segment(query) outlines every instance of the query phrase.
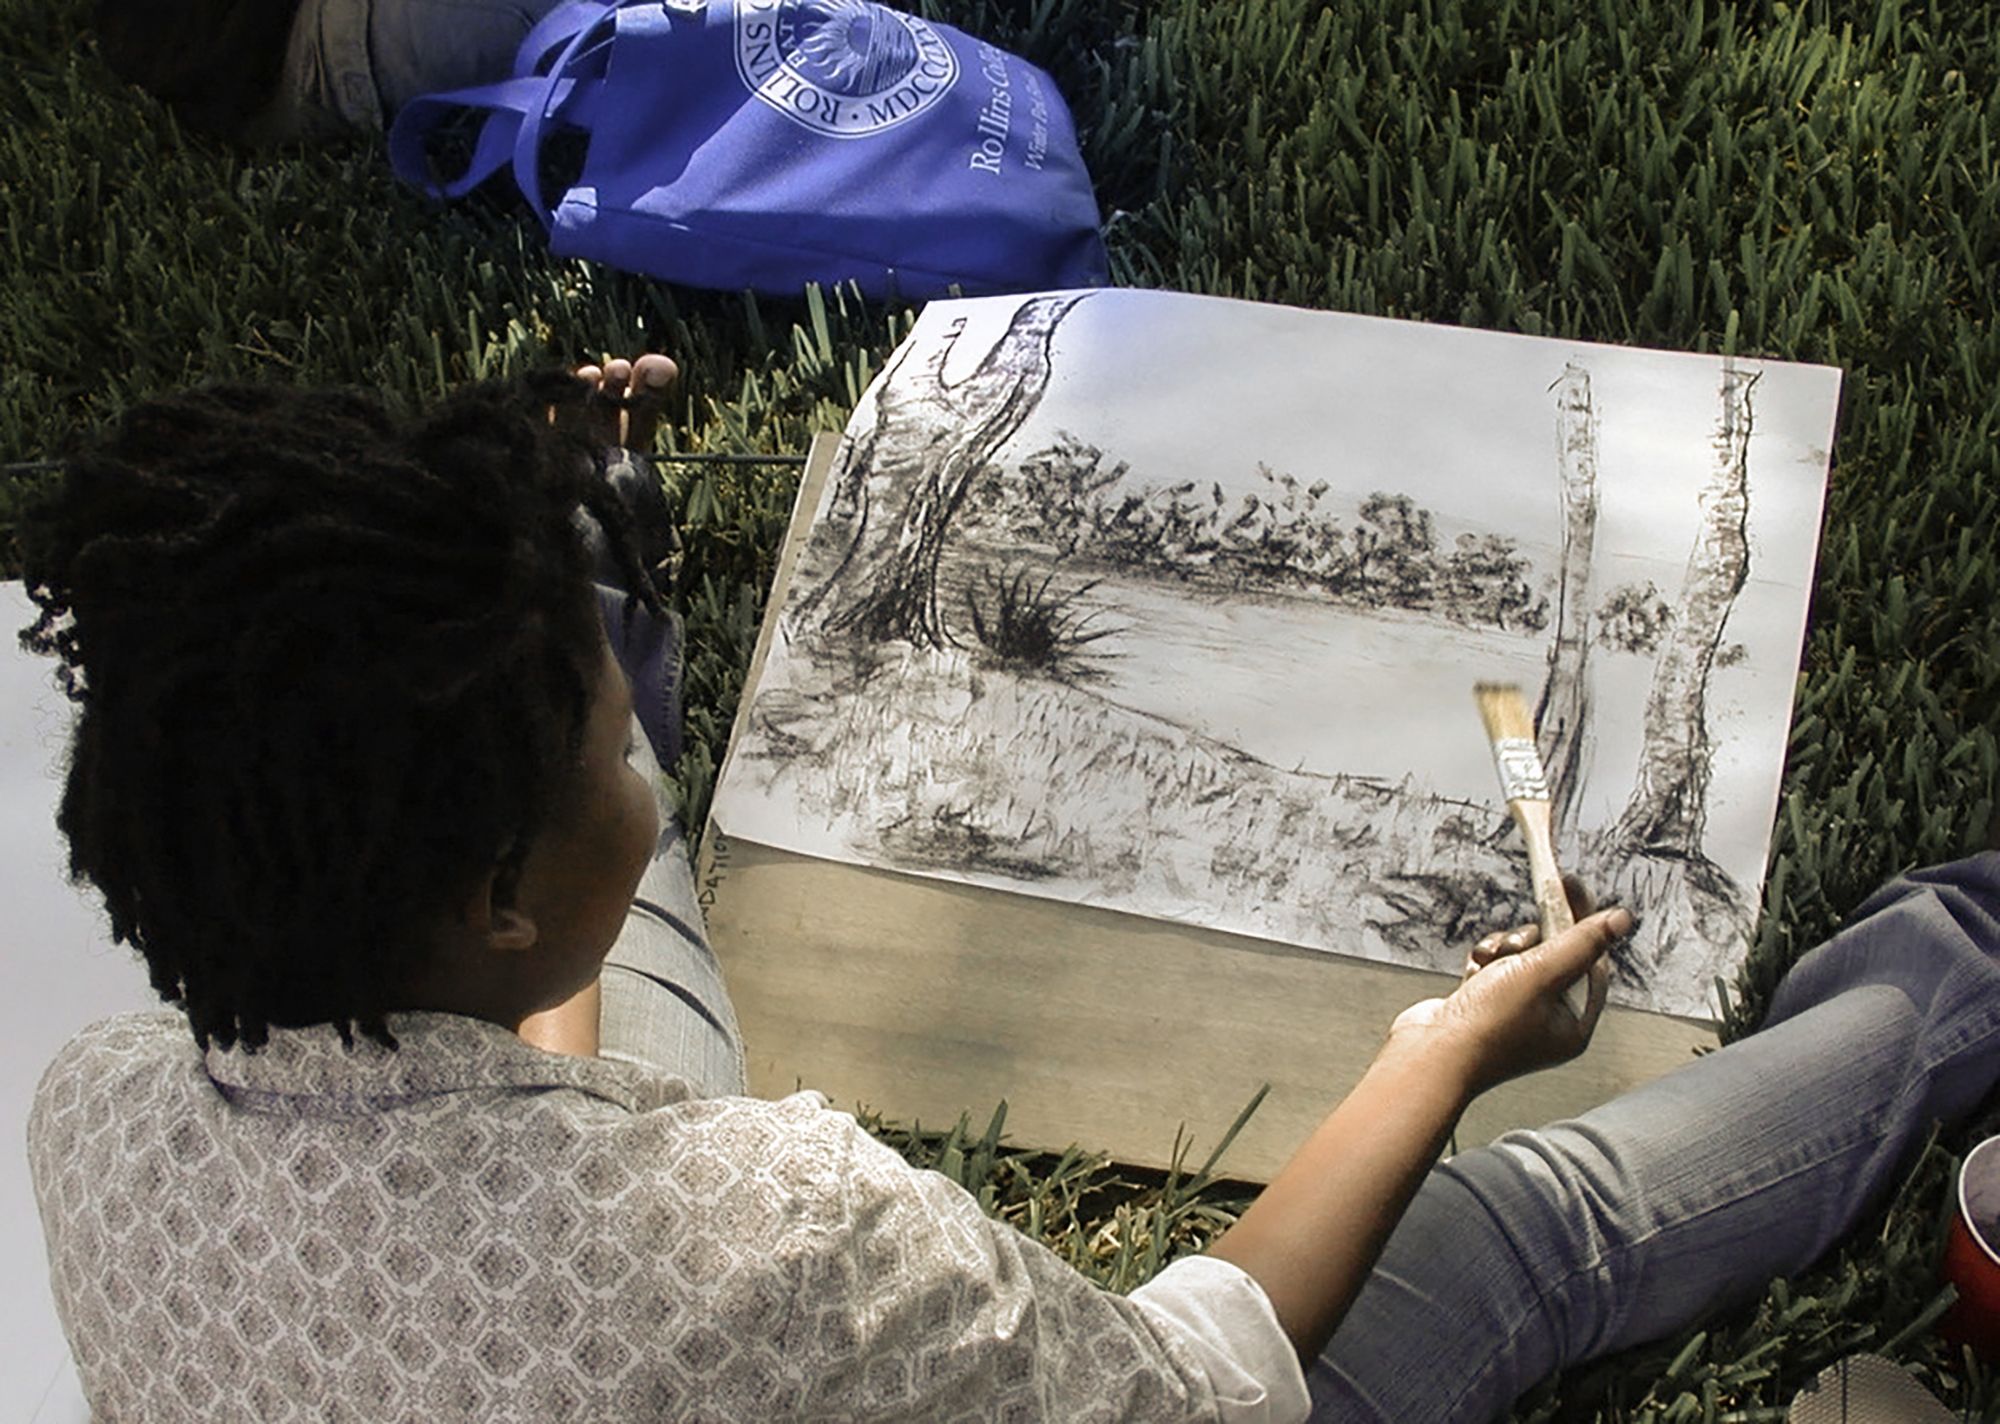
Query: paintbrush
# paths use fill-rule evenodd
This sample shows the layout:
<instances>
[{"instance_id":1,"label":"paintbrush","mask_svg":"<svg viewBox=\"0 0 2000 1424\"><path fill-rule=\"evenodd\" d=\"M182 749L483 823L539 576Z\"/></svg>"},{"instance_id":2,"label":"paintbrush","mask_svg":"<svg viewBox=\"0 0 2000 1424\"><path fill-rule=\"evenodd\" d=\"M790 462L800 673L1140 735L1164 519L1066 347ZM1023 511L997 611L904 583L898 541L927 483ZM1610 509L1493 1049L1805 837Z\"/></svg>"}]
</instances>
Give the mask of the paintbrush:
<instances>
[{"instance_id":1,"label":"paintbrush","mask_svg":"<svg viewBox=\"0 0 2000 1424\"><path fill-rule=\"evenodd\" d=\"M1550 793L1544 765L1535 740L1533 723L1517 685L1481 682L1475 685L1475 697L1490 742L1503 793L1527 845L1534 898L1544 942L1575 924L1555 855L1552 837ZM1565 1002L1581 1022L1588 1003L1587 978L1579 978L1565 990Z\"/></svg>"}]
</instances>

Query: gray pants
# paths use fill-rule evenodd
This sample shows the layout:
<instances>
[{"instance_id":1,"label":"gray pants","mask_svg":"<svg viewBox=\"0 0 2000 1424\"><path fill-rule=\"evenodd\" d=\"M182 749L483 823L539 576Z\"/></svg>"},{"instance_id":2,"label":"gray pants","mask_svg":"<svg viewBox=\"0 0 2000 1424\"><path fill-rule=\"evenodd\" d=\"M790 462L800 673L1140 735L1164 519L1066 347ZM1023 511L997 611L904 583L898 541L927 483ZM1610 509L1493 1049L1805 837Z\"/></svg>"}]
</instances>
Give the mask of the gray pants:
<instances>
[{"instance_id":1,"label":"gray pants","mask_svg":"<svg viewBox=\"0 0 2000 1424\"><path fill-rule=\"evenodd\" d=\"M403 105L419 95L496 81L511 75L515 52L530 29L559 0L303 0L293 26L278 96L254 137L266 142L333 137L345 131L382 129Z\"/></svg>"},{"instance_id":2,"label":"gray pants","mask_svg":"<svg viewBox=\"0 0 2000 1424\"><path fill-rule=\"evenodd\" d=\"M1672 1333L1709 1310L1754 1296L1775 1276L1800 1271L1829 1247L1898 1180L1934 1122L1959 1123L1989 1099L2000 1079L2000 855L1990 852L1897 879L1871 897L1848 928L1803 959L1778 989L1765 1028L1574 1120L1504 1137L1446 1160L1431 1172L1394 1233L1377 1268L1308 1377L1320 1422L1471 1424L1501 1417L1515 1397L1555 1370Z\"/></svg>"},{"instance_id":3,"label":"gray pants","mask_svg":"<svg viewBox=\"0 0 2000 1424\"><path fill-rule=\"evenodd\" d=\"M730 1095L744 1092L744 1058L739 1029L715 959L707 946L685 839L665 799L659 768L643 735L633 764L652 778L660 800L661 835L618 938L606 960L601 978L600 1057L645 1063L683 1077L704 1095Z\"/></svg>"},{"instance_id":4,"label":"gray pants","mask_svg":"<svg viewBox=\"0 0 2000 1424\"><path fill-rule=\"evenodd\" d=\"M651 780L658 802L661 833L601 976L600 1055L606 1058L641 1062L684 1078L706 1096L744 1092L744 1058L739 1029L716 961L707 944L685 838L667 796L656 749L671 753L679 738L680 631L676 621L655 619L642 608L627 609L623 595L599 585L599 605L611 647L632 686L637 748L632 765Z\"/></svg>"}]
</instances>

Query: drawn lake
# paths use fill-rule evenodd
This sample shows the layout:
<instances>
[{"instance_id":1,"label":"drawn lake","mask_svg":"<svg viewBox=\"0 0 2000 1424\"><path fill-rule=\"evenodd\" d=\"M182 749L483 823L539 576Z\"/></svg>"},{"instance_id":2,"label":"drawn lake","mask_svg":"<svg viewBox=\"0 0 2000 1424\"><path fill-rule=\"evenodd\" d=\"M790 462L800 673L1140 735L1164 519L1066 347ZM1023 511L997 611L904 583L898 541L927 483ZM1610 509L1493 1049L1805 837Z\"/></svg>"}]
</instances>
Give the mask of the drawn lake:
<instances>
[{"instance_id":1,"label":"drawn lake","mask_svg":"<svg viewBox=\"0 0 2000 1424\"><path fill-rule=\"evenodd\" d=\"M1433 790L1445 796L1490 799L1496 791L1492 762L1474 706L1472 687L1479 679L1519 681L1532 700L1544 674L1545 634L1465 627L1401 610L1355 611L1301 598L1236 593L1208 598L1183 585L1107 577L1085 597L1102 611L1091 627L1121 630L1092 645L1101 677L1086 686L1112 702L1177 723L1286 770L1375 776L1394 781L1416 770ZM1424 750L1421 767L1412 765L1413 734Z\"/></svg>"}]
</instances>

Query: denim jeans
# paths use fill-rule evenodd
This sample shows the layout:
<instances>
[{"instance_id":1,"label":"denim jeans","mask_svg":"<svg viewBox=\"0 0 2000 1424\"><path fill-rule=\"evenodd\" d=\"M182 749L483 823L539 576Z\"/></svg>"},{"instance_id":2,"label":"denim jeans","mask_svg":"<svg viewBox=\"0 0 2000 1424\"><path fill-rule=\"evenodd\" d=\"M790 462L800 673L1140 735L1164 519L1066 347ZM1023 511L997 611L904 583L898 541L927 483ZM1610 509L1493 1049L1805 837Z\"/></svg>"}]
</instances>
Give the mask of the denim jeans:
<instances>
[{"instance_id":1,"label":"denim jeans","mask_svg":"<svg viewBox=\"0 0 2000 1424\"><path fill-rule=\"evenodd\" d=\"M701 1094L715 1096L743 1093L745 1067L740 1033L717 963L708 946L685 841L660 775L660 760L671 761L679 739L680 632L677 620L656 618L641 607L627 609L623 593L599 585L599 607L614 654L632 685L637 748L632 764L654 785L662 830L601 976L600 1054L608 1058L642 1062L686 1078Z\"/></svg>"},{"instance_id":2,"label":"denim jeans","mask_svg":"<svg viewBox=\"0 0 2000 1424\"><path fill-rule=\"evenodd\" d=\"M503 79L511 74L515 52L530 29L559 0L302 0L293 27L279 92L264 139L323 138L351 129L381 129L405 103L416 96Z\"/></svg>"},{"instance_id":3,"label":"denim jeans","mask_svg":"<svg viewBox=\"0 0 2000 1424\"><path fill-rule=\"evenodd\" d=\"M1500 1417L1517 1396L1557 1369L1671 1333L1707 1310L1754 1296L1774 1276L1804 1269L1890 1188L1934 1123L1967 1117L2000 1080L2000 854L1990 852L1893 881L1866 902L1849 928L1801 960L1779 989L1765 1028L1574 1120L1502 1138L1444 1161L1426 1179L1359 1297L1309 1376L1318 1421L1482 1421Z\"/></svg>"}]
</instances>

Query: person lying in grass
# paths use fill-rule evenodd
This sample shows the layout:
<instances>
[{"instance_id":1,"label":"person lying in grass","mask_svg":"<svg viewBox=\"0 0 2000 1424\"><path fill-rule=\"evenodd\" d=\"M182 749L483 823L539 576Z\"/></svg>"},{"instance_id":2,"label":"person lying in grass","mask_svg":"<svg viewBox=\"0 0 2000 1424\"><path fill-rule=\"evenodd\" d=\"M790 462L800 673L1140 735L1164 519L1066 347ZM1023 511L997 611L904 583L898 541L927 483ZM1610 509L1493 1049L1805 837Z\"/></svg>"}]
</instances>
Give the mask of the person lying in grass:
<instances>
[{"instance_id":1,"label":"person lying in grass","mask_svg":"<svg viewBox=\"0 0 2000 1424\"><path fill-rule=\"evenodd\" d=\"M419 95L505 79L512 73L516 50L529 31L559 0L97 0L95 23L101 53L114 73L166 102L185 125L216 137L256 145L383 129L403 105Z\"/></svg>"},{"instance_id":2,"label":"person lying in grass","mask_svg":"<svg viewBox=\"0 0 2000 1424\"><path fill-rule=\"evenodd\" d=\"M2000 1074L2000 855L1989 853L1893 882L1787 978L1763 1030L1576 1120L1435 1161L1464 1106L1486 1086L1582 1052L1604 1002L1603 955L1630 917L1601 910L1546 945L1525 928L1474 945L1456 991L1401 1013L1368 1072L1231 1231L1126 1298L1099 1290L938 1174L915 1170L816 1095L745 1097L735 1021L703 937L682 840L658 803L657 753L673 754L675 624L658 597L659 489L612 440L644 444L670 363L656 357L470 391L411 421L353 393L235 388L178 394L134 408L100 447L80 455L24 531L35 648L56 655L80 715L60 815L74 871L102 891L115 937L139 950L168 1009L95 1024L63 1049L38 1088L28 1143L58 1309L98 1419L534 1419L1488 1420L1555 1368L1662 1335L1813 1260L1879 1195L1934 1122L1973 1111ZM1561 997L1582 976L1591 993L1581 1022Z\"/></svg>"}]
</instances>

